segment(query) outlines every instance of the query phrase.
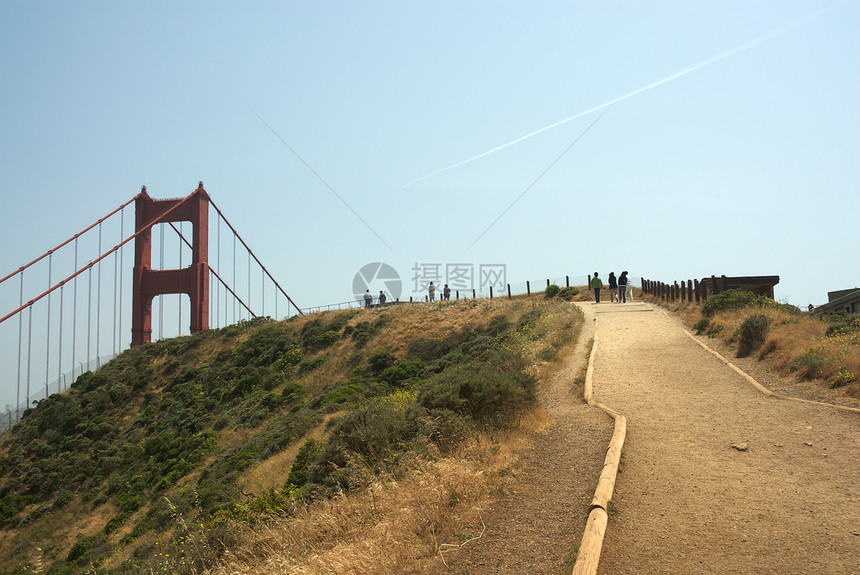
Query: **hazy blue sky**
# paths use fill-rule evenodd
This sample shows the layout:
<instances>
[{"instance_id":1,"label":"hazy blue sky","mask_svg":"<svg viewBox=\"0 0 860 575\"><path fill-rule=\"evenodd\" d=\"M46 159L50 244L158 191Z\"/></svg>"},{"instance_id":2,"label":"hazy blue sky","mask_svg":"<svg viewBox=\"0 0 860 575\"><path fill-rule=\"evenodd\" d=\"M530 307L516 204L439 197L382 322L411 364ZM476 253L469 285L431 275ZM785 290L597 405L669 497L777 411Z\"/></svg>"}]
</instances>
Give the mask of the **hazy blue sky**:
<instances>
[{"instance_id":1,"label":"hazy blue sky","mask_svg":"<svg viewBox=\"0 0 860 575\"><path fill-rule=\"evenodd\" d=\"M4 2L0 4L0 277L7 274L125 202L145 185L153 198L184 197L202 180L207 191L296 302L303 307L351 299L354 275L365 263L386 262L403 278L403 299L413 294L415 266L456 264L504 264L509 283L613 271L668 281L714 275L780 275L775 296L801 306L826 302L826 291L860 286L860 160L860 3L774 0L745 1L397 2ZM15 371L19 324L1 329L4 371ZM18 303L18 285L3 285L3 315ZM439 172L535 132L539 132L492 153ZM120 328L127 346L129 320Z\"/></svg>"}]
</instances>

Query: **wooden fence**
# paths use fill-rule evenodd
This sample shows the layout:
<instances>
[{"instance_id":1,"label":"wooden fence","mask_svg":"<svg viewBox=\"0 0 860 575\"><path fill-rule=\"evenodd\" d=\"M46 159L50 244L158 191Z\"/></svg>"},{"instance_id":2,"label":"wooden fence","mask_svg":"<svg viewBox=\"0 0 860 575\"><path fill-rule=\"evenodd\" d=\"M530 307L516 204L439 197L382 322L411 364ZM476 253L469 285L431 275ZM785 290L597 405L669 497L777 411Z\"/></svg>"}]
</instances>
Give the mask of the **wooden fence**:
<instances>
[{"instance_id":1,"label":"wooden fence","mask_svg":"<svg viewBox=\"0 0 860 575\"><path fill-rule=\"evenodd\" d=\"M727 276L723 275L719 277L712 275L709 279L697 280L675 281L670 284L641 278L641 286L643 293L652 295L666 301L687 301L699 303L705 302L708 296L717 294L728 289L727 284Z\"/></svg>"}]
</instances>

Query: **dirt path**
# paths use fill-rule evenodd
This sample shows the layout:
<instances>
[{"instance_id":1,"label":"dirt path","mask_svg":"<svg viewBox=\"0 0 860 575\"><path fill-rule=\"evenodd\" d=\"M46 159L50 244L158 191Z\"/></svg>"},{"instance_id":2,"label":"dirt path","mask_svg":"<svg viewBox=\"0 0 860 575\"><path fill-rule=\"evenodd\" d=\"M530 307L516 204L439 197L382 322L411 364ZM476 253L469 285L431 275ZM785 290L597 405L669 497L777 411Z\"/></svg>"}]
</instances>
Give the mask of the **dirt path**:
<instances>
[{"instance_id":1,"label":"dirt path","mask_svg":"<svg viewBox=\"0 0 860 575\"><path fill-rule=\"evenodd\" d=\"M561 369L541 386L540 401L552 421L544 430L531 434L531 446L514 468L507 496L491 508L484 510L485 531L481 538L445 553L448 572L460 575L558 575L571 572L576 557L574 551L580 540L596 482L602 466L606 448L612 433L613 420L599 410L587 406L582 399L582 387L573 383L587 364L592 332L585 329L574 352L566 359Z\"/></svg>"},{"instance_id":2,"label":"dirt path","mask_svg":"<svg viewBox=\"0 0 860 575\"><path fill-rule=\"evenodd\" d=\"M735 372L684 334L680 322L648 304L630 304L581 304L587 320L578 346L559 373L545 387L540 400L554 421L544 432L535 434L533 447L513 476L512 495L485 512L486 531L483 537L447 554L449 572L464 575L505 574L569 575L572 567L571 547L579 543L613 423L598 409L583 406L580 387L572 387L596 330L599 341L594 367L594 399L627 416L627 433L599 570L600 575L647 574L860 574L860 414L763 396Z\"/></svg>"},{"instance_id":3,"label":"dirt path","mask_svg":"<svg viewBox=\"0 0 860 575\"><path fill-rule=\"evenodd\" d=\"M718 359L686 336L677 320L645 304L630 305L583 306L588 318L596 316L599 344L594 367L594 398L627 416L628 426L619 474L599 571L603 574L691 573L738 574L860 573L860 414L766 397Z\"/></svg>"}]
</instances>

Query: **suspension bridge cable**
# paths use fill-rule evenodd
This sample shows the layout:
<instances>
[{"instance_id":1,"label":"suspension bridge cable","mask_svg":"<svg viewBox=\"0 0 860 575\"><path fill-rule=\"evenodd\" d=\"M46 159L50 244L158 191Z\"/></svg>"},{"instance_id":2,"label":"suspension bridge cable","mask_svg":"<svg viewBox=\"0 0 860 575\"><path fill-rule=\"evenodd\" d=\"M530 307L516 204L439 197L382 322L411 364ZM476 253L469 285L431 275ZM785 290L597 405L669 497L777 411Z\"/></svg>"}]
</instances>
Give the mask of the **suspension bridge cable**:
<instances>
[{"instance_id":1,"label":"suspension bridge cable","mask_svg":"<svg viewBox=\"0 0 860 575\"><path fill-rule=\"evenodd\" d=\"M77 305L77 288L78 280L76 275L74 281L73 310L72 339L72 379L74 380L75 365L76 357L76 342L77 336L76 327ZM75 243L75 249L74 268L78 269L78 241L76 238Z\"/></svg>"},{"instance_id":2,"label":"suspension bridge cable","mask_svg":"<svg viewBox=\"0 0 860 575\"><path fill-rule=\"evenodd\" d=\"M88 289L87 312L87 364L86 366L88 370L90 369L91 359L91 326L92 282L92 268L91 264L88 268Z\"/></svg>"},{"instance_id":3,"label":"suspension bridge cable","mask_svg":"<svg viewBox=\"0 0 860 575\"><path fill-rule=\"evenodd\" d=\"M60 305L58 347L58 392L60 388L60 380L62 377L62 354L63 350L62 347L63 337L64 295L64 289L62 285L60 288Z\"/></svg>"},{"instance_id":4,"label":"suspension bridge cable","mask_svg":"<svg viewBox=\"0 0 860 575\"><path fill-rule=\"evenodd\" d=\"M232 294L234 298L233 300L235 308L235 302L238 301L247 310L251 317L255 318L257 317L252 311L245 303L229 286L211 267L209 270L219 281L225 288L228 291Z\"/></svg>"},{"instance_id":5,"label":"suspension bridge cable","mask_svg":"<svg viewBox=\"0 0 860 575\"><path fill-rule=\"evenodd\" d=\"M96 347L95 352L96 358L96 369L100 368L100 358L99 354L100 348L100 328L101 302L100 298L101 290L101 272L102 262L99 260L97 268L97 294L96 317ZM102 250L102 225L99 223L98 236L98 250L100 254Z\"/></svg>"},{"instance_id":6,"label":"suspension bridge cable","mask_svg":"<svg viewBox=\"0 0 860 575\"><path fill-rule=\"evenodd\" d=\"M236 236L234 233L233 240L233 281L232 285L236 287ZM234 299L233 304L233 311L232 322L236 324L236 303Z\"/></svg>"},{"instance_id":7,"label":"suspension bridge cable","mask_svg":"<svg viewBox=\"0 0 860 575\"><path fill-rule=\"evenodd\" d=\"M160 236L160 243L159 248L160 252L159 263L159 270L164 270L164 226L159 224ZM158 298L159 308L159 339L163 339L163 322L164 316L163 312L164 308L163 303L163 294L159 294Z\"/></svg>"},{"instance_id":8,"label":"suspension bridge cable","mask_svg":"<svg viewBox=\"0 0 860 575\"><path fill-rule=\"evenodd\" d=\"M90 262L87 266L77 271L45 292L34 298L27 303L0 318L1 323L20 312L26 307L35 303L62 285L70 281L89 269L94 265L148 229L159 223L173 211L196 193L196 190L175 204L175 205L162 213L146 226L135 232L120 243Z\"/></svg>"},{"instance_id":9,"label":"suspension bridge cable","mask_svg":"<svg viewBox=\"0 0 860 575\"><path fill-rule=\"evenodd\" d=\"M32 346L32 304L29 308L28 329L28 342L27 365L27 378L26 382L27 386L26 393L27 409L30 405L31 358Z\"/></svg>"},{"instance_id":10,"label":"suspension bridge cable","mask_svg":"<svg viewBox=\"0 0 860 575\"><path fill-rule=\"evenodd\" d=\"M117 353L117 324L116 320L117 316L117 275L118 269L117 264L118 256L117 252L114 252L114 278L113 301L113 317L112 326L113 330L112 337L112 357L116 357Z\"/></svg>"},{"instance_id":11,"label":"suspension bridge cable","mask_svg":"<svg viewBox=\"0 0 860 575\"><path fill-rule=\"evenodd\" d=\"M177 295L179 300L178 319L178 334L182 336L182 295L181 293ZM184 239L182 235L182 226L183 222L179 221L179 228L178 232L180 237L179 248L179 269L182 269L182 255L183 247L181 239Z\"/></svg>"},{"instance_id":12,"label":"suspension bridge cable","mask_svg":"<svg viewBox=\"0 0 860 575\"><path fill-rule=\"evenodd\" d=\"M216 278L235 298L234 303L235 306L235 301L239 301L246 310L250 313L252 317L258 317L251 310L248 304L245 303L228 285L210 266L209 269ZM171 222L170 225L179 236L180 240L193 249L192 245L176 227Z\"/></svg>"},{"instance_id":13,"label":"suspension bridge cable","mask_svg":"<svg viewBox=\"0 0 860 575\"><path fill-rule=\"evenodd\" d=\"M137 199L141 194L139 193L130 200L86 228L34 260L15 271L0 279L0 283L4 282L8 279L28 268L74 240L75 241L82 235L98 225Z\"/></svg>"},{"instance_id":14,"label":"suspension bridge cable","mask_svg":"<svg viewBox=\"0 0 860 575\"><path fill-rule=\"evenodd\" d=\"M18 349L18 371L17 386L16 409L16 422L19 418L20 393L21 389L21 363L22 341L22 334L23 316L19 314L19 326ZM23 287L24 275L22 271L20 281L20 288L19 305L23 305Z\"/></svg>"},{"instance_id":15,"label":"suspension bridge cable","mask_svg":"<svg viewBox=\"0 0 860 575\"><path fill-rule=\"evenodd\" d=\"M119 298L119 309L123 310L123 276L122 271L120 271ZM119 349L122 349L122 312L118 316L118 329L119 333L118 344ZM120 238L124 237L124 209L120 219ZM120 270L124 270L123 255L125 250L124 247L119 250L120 262L119 264Z\"/></svg>"},{"instance_id":16,"label":"suspension bridge cable","mask_svg":"<svg viewBox=\"0 0 860 575\"><path fill-rule=\"evenodd\" d=\"M217 254L216 259L216 265L220 271L221 236L221 221L219 217L217 223L217 246L216 250ZM220 327L220 295L221 291L216 286L215 299L215 306L216 328Z\"/></svg>"},{"instance_id":17,"label":"suspension bridge cable","mask_svg":"<svg viewBox=\"0 0 860 575\"><path fill-rule=\"evenodd\" d=\"M49 394L48 384L49 380L50 348L51 324L51 296L49 293L47 301L47 318L46 341L46 377L45 381L46 391L46 399ZM52 255L49 255L48 260L48 287L50 288L52 284Z\"/></svg>"},{"instance_id":18,"label":"suspension bridge cable","mask_svg":"<svg viewBox=\"0 0 860 575\"><path fill-rule=\"evenodd\" d=\"M268 271L262 263L244 241L235 229L229 222L214 202L210 199L210 203L234 234L234 242L237 237L243 245L263 269L268 276L278 289L296 309L300 315L304 314L301 310Z\"/></svg>"}]
</instances>

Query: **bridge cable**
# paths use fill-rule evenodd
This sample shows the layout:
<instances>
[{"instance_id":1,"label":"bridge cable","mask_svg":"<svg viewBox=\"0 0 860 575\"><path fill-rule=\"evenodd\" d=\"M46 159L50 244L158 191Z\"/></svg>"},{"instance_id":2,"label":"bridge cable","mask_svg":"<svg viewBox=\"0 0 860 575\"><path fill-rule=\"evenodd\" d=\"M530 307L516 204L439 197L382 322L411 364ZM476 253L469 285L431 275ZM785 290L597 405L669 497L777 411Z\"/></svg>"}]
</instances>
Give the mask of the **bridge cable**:
<instances>
[{"instance_id":1,"label":"bridge cable","mask_svg":"<svg viewBox=\"0 0 860 575\"><path fill-rule=\"evenodd\" d=\"M31 364L32 340L32 304L28 308L29 313L28 336L27 370L27 378L26 385L27 383L26 395L27 405L26 409L30 408L30 398Z\"/></svg>"},{"instance_id":2,"label":"bridge cable","mask_svg":"<svg viewBox=\"0 0 860 575\"><path fill-rule=\"evenodd\" d=\"M18 347L18 356L17 360L18 366L17 389L16 406L16 423L19 419L20 394L21 390L21 364L22 342L22 334L23 316L19 314ZM19 305L23 305L23 287L24 275L22 271L20 279L20 288Z\"/></svg>"},{"instance_id":3,"label":"bridge cable","mask_svg":"<svg viewBox=\"0 0 860 575\"><path fill-rule=\"evenodd\" d=\"M101 293L101 274L102 262L99 260L97 268L97 284L96 327L96 347L95 351L96 369L100 368L100 359L99 355L100 345L100 328L101 324L100 320L101 310L101 301L100 297ZM102 225L99 223L98 236L98 250L100 254L102 250Z\"/></svg>"},{"instance_id":4,"label":"bridge cable","mask_svg":"<svg viewBox=\"0 0 860 575\"><path fill-rule=\"evenodd\" d=\"M77 306L77 289L78 279L75 275L74 280L73 309L72 340L72 379L74 380L76 356L76 343L77 335L76 328ZM75 238L75 246L74 269L78 269L78 240Z\"/></svg>"},{"instance_id":5,"label":"bridge cable","mask_svg":"<svg viewBox=\"0 0 860 575\"><path fill-rule=\"evenodd\" d=\"M250 255L254 258L277 288L298 311L299 315L304 315L301 310L284 290L253 252L226 218L214 202L210 199L210 203L234 234L248 251Z\"/></svg>"},{"instance_id":6,"label":"bridge cable","mask_svg":"<svg viewBox=\"0 0 860 575\"><path fill-rule=\"evenodd\" d=\"M51 333L51 296L49 293L47 301L47 313L46 346L46 379L45 383L46 391L46 399L49 394L48 384L49 380L50 347ZM52 254L48 256L48 287L50 288L52 284Z\"/></svg>"},{"instance_id":7,"label":"bridge cable","mask_svg":"<svg viewBox=\"0 0 860 575\"><path fill-rule=\"evenodd\" d=\"M91 320L92 312L91 314L92 304L92 265L87 268L88 272L88 287L87 310L87 360L86 369L91 370ZM89 263L92 264L92 261Z\"/></svg>"},{"instance_id":8,"label":"bridge cable","mask_svg":"<svg viewBox=\"0 0 860 575\"><path fill-rule=\"evenodd\" d=\"M0 279L0 283L2 283L33 265L74 240L76 241L79 237L115 214L137 199L141 194L139 193L130 200L108 214L83 230L32 261L15 271Z\"/></svg>"},{"instance_id":9,"label":"bridge cable","mask_svg":"<svg viewBox=\"0 0 860 575\"><path fill-rule=\"evenodd\" d=\"M252 317L256 318L258 316L253 313L249 306L231 289L229 287L227 283L209 266L209 270L216 278L235 298L234 305L237 300L249 313ZM188 247L193 249L192 245L176 227L171 222L169 224L179 236L180 240L185 243Z\"/></svg>"},{"instance_id":10,"label":"bridge cable","mask_svg":"<svg viewBox=\"0 0 860 575\"><path fill-rule=\"evenodd\" d=\"M123 310L123 288L124 280L122 272L124 269L124 246L119 252L120 261L119 264L120 271L119 296L119 309ZM118 329L119 333L118 344L119 349L122 349L122 313L120 313L118 317ZM120 238L124 237L124 209L120 219Z\"/></svg>"},{"instance_id":11,"label":"bridge cable","mask_svg":"<svg viewBox=\"0 0 860 575\"><path fill-rule=\"evenodd\" d=\"M160 235L160 243L159 248L160 252L159 261L159 270L164 270L164 224L159 225ZM159 340L163 338L163 322L164 316L163 312L164 308L163 303L163 294L159 294L158 298L159 308Z\"/></svg>"},{"instance_id":12,"label":"bridge cable","mask_svg":"<svg viewBox=\"0 0 860 575\"><path fill-rule=\"evenodd\" d=\"M64 378L62 372L63 333L64 301L64 287L61 285L60 290L59 329L58 344L58 378L57 382L58 388L58 393L60 390L60 380Z\"/></svg>"}]
</instances>

